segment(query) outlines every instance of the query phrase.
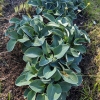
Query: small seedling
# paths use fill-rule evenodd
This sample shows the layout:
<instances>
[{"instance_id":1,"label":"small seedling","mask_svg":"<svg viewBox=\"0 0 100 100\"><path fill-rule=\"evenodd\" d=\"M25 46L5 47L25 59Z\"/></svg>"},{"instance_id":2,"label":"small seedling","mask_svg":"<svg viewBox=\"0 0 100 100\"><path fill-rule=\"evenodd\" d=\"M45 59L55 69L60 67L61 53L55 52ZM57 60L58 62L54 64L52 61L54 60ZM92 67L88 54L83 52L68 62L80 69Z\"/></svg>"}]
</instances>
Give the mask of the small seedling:
<instances>
[{"instance_id":1,"label":"small seedling","mask_svg":"<svg viewBox=\"0 0 100 100\"><path fill-rule=\"evenodd\" d=\"M8 100L11 100L11 92L9 92L8 95Z\"/></svg>"}]
</instances>

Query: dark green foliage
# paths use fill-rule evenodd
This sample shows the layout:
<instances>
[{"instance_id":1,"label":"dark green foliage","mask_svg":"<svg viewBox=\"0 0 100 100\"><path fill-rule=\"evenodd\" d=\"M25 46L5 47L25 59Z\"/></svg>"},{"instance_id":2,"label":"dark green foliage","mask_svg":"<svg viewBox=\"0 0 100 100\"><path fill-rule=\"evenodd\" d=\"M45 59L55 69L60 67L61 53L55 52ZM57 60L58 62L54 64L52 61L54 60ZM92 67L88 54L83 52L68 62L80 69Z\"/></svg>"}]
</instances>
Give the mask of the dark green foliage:
<instances>
[{"instance_id":1,"label":"dark green foliage","mask_svg":"<svg viewBox=\"0 0 100 100\"><path fill-rule=\"evenodd\" d=\"M81 0L29 0L28 4L34 6L38 7L36 9L37 14L40 14L42 11L42 14L49 13L53 14L51 15L60 16L68 16L73 19L74 19L78 16L74 13L78 11L77 10L85 8L84 2Z\"/></svg>"},{"instance_id":2,"label":"dark green foliage","mask_svg":"<svg viewBox=\"0 0 100 100\"><path fill-rule=\"evenodd\" d=\"M28 95L27 94L27 98L30 98L31 92L33 90L35 94L45 93L49 100L56 100L60 97L63 92L67 93L73 85L77 86L81 84L82 80L81 75L79 78L79 76L81 72L80 68L77 66L81 60L81 55L86 52L85 47L81 44L89 42L89 39L87 35L84 31L78 29L78 28L75 24L74 26L70 23L72 23L68 17L59 17L55 19L52 15L48 14L45 14L45 18L49 19L50 23L49 21L46 25L43 21L43 17L39 15L36 16L32 19L28 18L28 16L23 16L23 20L16 19L14 18L10 20L11 23L15 23L7 30L6 34L10 37L9 43L8 41L7 47L8 51L10 51L14 48L15 44L15 43L19 42L23 45L24 51L24 55L23 59L27 62L26 68L16 81L16 85L19 86L29 85L30 89L30 91ZM65 89L64 89L63 85L66 84ZM56 94L59 90L59 94L57 96ZM40 98L38 96L34 95L36 98ZM52 93L51 92L51 88L53 88ZM46 96L42 97L45 98L45 97Z\"/></svg>"},{"instance_id":3,"label":"dark green foliage","mask_svg":"<svg viewBox=\"0 0 100 100\"><path fill-rule=\"evenodd\" d=\"M10 39L7 45L7 47L8 51L12 51L16 43L19 42L22 44L22 48L23 54L24 54L23 59L27 64L24 70L18 78L17 77L16 84L18 86L23 86L27 85L30 87L24 92L24 97L28 99L29 100L65 100L68 93L72 86L79 86L82 82L81 70L78 66L82 58L82 54L86 52L85 46L83 44L90 42L90 41L86 32L82 30L81 30L75 25L73 25L73 20L70 19L69 13L72 11L74 12L74 10L78 9L78 5L83 4L83 2L81 1L75 0L77 1L69 0L71 1L65 0L55 0L57 1L51 0L30 0L28 3L37 6L36 12L39 14L42 10L43 14L44 15L35 15L32 19L27 16L23 15L21 20L17 18L13 18L9 21L12 25L7 29L6 34ZM56 17L55 13L57 13L57 9L66 11L65 8L68 4L68 9L70 9L70 11L63 16L64 12L63 14L59 13ZM52 8L47 8L50 6ZM45 9L47 11L44 13ZM47 21L45 24L45 20ZM51 12L52 9L53 12ZM54 13L55 10L56 12Z\"/></svg>"}]
</instances>

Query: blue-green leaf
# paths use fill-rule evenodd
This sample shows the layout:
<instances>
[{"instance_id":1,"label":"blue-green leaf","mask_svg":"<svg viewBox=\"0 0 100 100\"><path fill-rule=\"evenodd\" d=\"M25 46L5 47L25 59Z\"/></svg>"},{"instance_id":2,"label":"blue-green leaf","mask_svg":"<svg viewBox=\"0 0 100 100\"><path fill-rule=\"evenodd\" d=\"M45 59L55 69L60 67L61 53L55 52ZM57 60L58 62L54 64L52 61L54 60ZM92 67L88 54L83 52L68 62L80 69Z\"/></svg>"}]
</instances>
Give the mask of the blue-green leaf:
<instances>
[{"instance_id":1,"label":"blue-green leaf","mask_svg":"<svg viewBox=\"0 0 100 100\"><path fill-rule=\"evenodd\" d=\"M70 48L71 54L75 57L79 57L80 53L80 52L73 48Z\"/></svg>"},{"instance_id":2,"label":"blue-green leaf","mask_svg":"<svg viewBox=\"0 0 100 100\"><path fill-rule=\"evenodd\" d=\"M28 57L24 55L23 58L24 61L26 62L30 62L31 63L32 62L32 58Z\"/></svg>"},{"instance_id":3,"label":"blue-green leaf","mask_svg":"<svg viewBox=\"0 0 100 100\"><path fill-rule=\"evenodd\" d=\"M64 81L72 84L77 84L78 82L78 78L76 74L74 73L75 72L69 69L65 69L67 70L61 72L62 77Z\"/></svg>"},{"instance_id":4,"label":"blue-green leaf","mask_svg":"<svg viewBox=\"0 0 100 100\"><path fill-rule=\"evenodd\" d=\"M57 35L63 38L64 37L64 33L58 29L52 29L51 32L52 30L53 34Z\"/></svg>"},{"instance_id":5,"label":"blue-green leaf","mask_svg":"<svg viewBox=\"0 0 100 100\"><path fill-rule=\"evenodd\" d=\"M16 40L22 43L27 42L25 41L29 41L29 38L24 34L22 39L20 39Z\"/></svg>"},{"instance_id":6,"label":"blue-green leaf","mask_svg":"<svg viewBox=\"0 0 100 100\"><path fill-rule=\"evenodd\" d=\"M38 47L30 47L30 48L26 50L24 54L26 54L24 55L31 58L35 58L38 57L42 55L42 50Z\"/></svg>"},{"instance_id":7,"label":"blue-green leaf","mask_svg":"<svg viewBox=\"0 0 100 100\"><path fill-rule=\"evenodd\" d=\"M54 51L54 57L58 59L62 58L69 48L69 45L65 44L61 44L63 45L60 45L55 48L54 47L53 53Z\"/></svg>"},{"instance_id":8,"label":"blue-green leaf","mask_svg":"<svg viewBox=\"0 0 100 100\"><path fill-rule=\"evenodd\" d=\"M82 53L86 53L86 51L85 47L81 45L76 45L78 46L74 46L74 50L75 49L81 53L84 54Z\"/></svg>"},{"instance_id":9,"label":"blue-green leaf","mask_svg":"<svg viewBox=\"0 0 100 100\"><path fill-rule=\"evenodd\" d=\"M77 74L78 79L78 83L73 85L74 86L80 86L82 84L83 78L82 80L82 76L79 72L79 74Z\"/></svg>"},{"instance_id":10,"label":"blue-green leaf","mask_svg":"<svg viewBox=\"0 0 100 100\"><path fill-rule=\"evenodd\" d=\"M61 76L59 72L58 71L57 69L56 73L51 77L55 80L53 81L59 81L61 78Z\"/></svg>"},{"instance_id":11,"label":"blue-green leaf","mask_svg":"<svg viewBox=\"0 0 100 100\"><path fill-rule=\"evenodd\" d=\"M17 87L18 86L23 86L28 85L32 82L26 80L26 75L22 75L18 77L15 83Z\"/></svg>"},{"instance_id":12,"label":"blue-green leaf","mask_svg":"<svg viewBox=\"0 0 100 100\"><path fill-rule=\"evenodd\" d=\"M21 29L31 38L33 38L34 34L34 31L32 27L30 26L22 26Z\"/></svg>"},{"instance_id":13,"label":"blue-green leaf","mask_svg":"<svg viewBox=\"0 0 100 100\"><path fill-rule=\"evenodd\" d=\"M49 62L49 60L44 57L45 56L42 56L39 63L40 66L44 66L48 64Z\"/></svg>"},{"instance_id":14,"label":"blue-green leaf","mask_svg":"<svg viewBox=\"0 0 100 100\"><path fill-rule=\"evenodd\" d=\"M70 55L65 54L67 55L66 56L67 64L69 65L74 61L74 57Z\"/></svg>"},{"instance_id":15,"label":"blue-green leaf","mask_svg":"<svg viewBox=\"0 0 100 100\"><path fill-rule=\"evenodd\" d=\"M52 83L48 85L47 90L47 96L49 100L58 100L58 99L60 96L62 92L62 90L59 84L52 84Z\"/></svg>"},{"instance_id":16,"label":"blue-green leaf","mask_svg":"<svg viewBox=\"0 0 100 100\"><path fill-rule=\"evenodd\" d=\"M24 97L25 99L28 95L28 93L32 90L28 88L27 88L24 93Z\"/></svg>"},{"instance_id":17,"label":"blue-green leaf","mask_svg":"<svg viewBox=\"0 0 100 100\"><path fill-rule=\"evenodd\" d=\"M29 5L36 6L41 6L41 0L29 0L28 3Z\"/></svg>"},{"instance_id":18,"label":"blue-green leaf","mask_svg":"<svg viewBox=\"0 0 100 100\"><path fill-rule=\"evenodd\" d=\"M50 66L47 65L44 69L43 71L43 75L44 75L46 79L48 79L54 75L56 71L56 67L53 68L53 70L51 70Z\"/></svg>"},{"instance_id":19,"label":"blue-green leaf","mask_svg":"<svg viewBox=\"0 0 100 100\"><path fill-rule=\"evenodd\" d=\"M39 14L42 12L43 8L38 8L40 7L36 8L36 13Z\"/></svg>"},{"instance_id":20,"label":"blue-green leaf","mask_svg":"<svg viewBox=\"0 0 100 100\"><path fill-rule=\"evenodd\" d=\"M74 57L74 62L72 62L78 65L80 64L78 63L80 63L82 59L82 55L79 55L79 57Z\"/></svg>"},{"instance_id":21,"label":"blue-green leaf","mask_svg":"<svg viewBox=\"0 0 100 100\"><path fill-rule=\"evenodd\" d=\"M73 68L77 73L81 73L81 69L75 64L74 63L70 65L70 68Z\"/></svg>"},{"instance_id":22,"label":"blue-green leaf","mask_svg":"<svg viewBox=\"0 0 100 100\"><path fill-rule=\"evenodd\" d=\"M35 92L31 90L28 94L27 99L30 100L35 100L36 96L36 93Z\"/></svg>"},{"instance_id":23,"label":"blue-green leaf","mask_svg":"<svg viewBox=\"0 0 100 100\"><path fill-rule=\"evenodd\" d=\"M5 33L11 35L9 37L12 39L18 39L18 33L15 31L8 31Z\"/></svg>"},{"instance_id":24,"label":"blue-green leaf","mask_svg":"<svg viewBox=\"0 0 100 100\"><path fill-rule=\"evenodd\" d=\"M26 80L28 81L34 77L36 77L38 75L31 72L28 72L26 75Z\"/></svg>"},{"instance_id":25,"label":"blue-green leaf","mask_svg":"<svg viewBox=\"0 0 100 100\"><path fill-rule=\"evenodd\" d=\"M59 84L61 87L63 92L68 92L71 88L71 84L68 83L63 81L64 82L60 82Z\"/></svg>"},{"instance_id":26,"label":"blue-green leaf","mask_svg":"<svg viewBox=\"0 0 100 100\"><path fill-rule=\"evenodd\" d=\"M50 54L50 48L49 44L45 41L43 45L42 46L43 53L47 55L49 52Z\"/></svg>"},{"instance_id":27,"label":"blue-green leaf","mask_svg":"<svg viewBox=\"0 0 100 100\"><path fill-rule=\"evenodd\" d=\"M15 43L16 45L17 41L13 39L10 39L7 44L7 49L9 52L13 50L15 46Z\"/></svg>"},{"instance_id":28,"label":"blue-green leaf","mask_svg":"<svg viewBox=\"0 0 100 100\"><path fill-rule=\"evenodd\" d=\"M61 95L58 100L66 100L67 94L66 92L62 92Z\"/></svg>"},{"instance_id":29,"label":"blue-green leaf","mask_svg":"<svg viewBox=\"0 0 100 100\"><path fill-rule=\"evenodd\" d=\"M60 25L54 22L50 22L46 24L48 25L46 26L58 27L59 29Z\"/></svg>"},{"instance_id":30,"label":"blue-green leaf","mask_svg":"<svg viewBox=\"0 0 100 100\"><path fill-rule=\"evenodd\" d=\"M28 3L30 5L34 6L38 6L38 4L36 0L29 0Z\"/></svg>"},{"instance_id":31,"label":"blue-green leaf","mask_svg":"<svg viewBox=\"0 0 100 100\"><path fill-rule=\"evenodd\" d=\"M38 91L38 93L42 93L45 89L45 85L44 84L41 80L37 79L33 81L29 86L31 89L37 93Z\"/></svg>"},{"instance_id":32,"label":"blue-green leaf","mask_svg":"<svg viewBox=\"0 0 100 100\"><path fill-rule=\"evenodd\" d=\"M54 16L50 15L52 14L50 14L46 13L42 15L50 21L55 22L55 20Z\"/></svg>"},{"instance_id":33,"label":"blue-green leaf","mask_svg":"<svg viewBox=\"0 0 100 100\"><path fill-rule=\"evenodd\" d=\"M27 22L31 20L31 18L26 15L22 15L23 20Z\"/></svg>"},{"instance_id":34,"label":"blue-green leaf","mask_svg":"<svg viewBox=\"0 0 100 100\"><path fill-rule=\"evenodd\" d=\"M85 38L76 38L74 41L74 45L82 45L82 43L86 43L87 41L86 42Z\"/></svg>"},{"instance_id":35,"label":"blue-green leaf","mask_svg":"<svg viewBox=\"0 0 100 100\"><path fill-rule=\"evenodd\" d=\"M36 100L48 100L47 96L43 94L38 94L36 98Z\"/></svg>"},{"instance_id":36,"label":"blue-green leaf","mask_svg":"<svg viewBox=\"0 0 100 100\"><path fill-rule=\"evenodd\" d=\"M37 37L33 40L35 41L31 44L34 46L40 46L44 43L45 39L45 37L39 38Z\"/></svg>"},{"instance_id":37,"label":"blue-green leaf","mask_svg":"<svg viewBox=\"0 0 100 100\"><path fill-rule=\"evenodd\" d=\"M12 18L12 20L11 18L9 22L12 23L19 23L20 21L20 19L16 18Z\"/></svg>"},{"instance_id":38,"label":"blue-green leaf","mask_svg":"<svg viewBox=\"0 0 100 100\"><path fill-rule=\"evenodd\" d=\"M38 72L38 77L43 78L44 77L43 74L44 66L42 67L39 66L40 68Z\"/></svg>"}]
</instances>

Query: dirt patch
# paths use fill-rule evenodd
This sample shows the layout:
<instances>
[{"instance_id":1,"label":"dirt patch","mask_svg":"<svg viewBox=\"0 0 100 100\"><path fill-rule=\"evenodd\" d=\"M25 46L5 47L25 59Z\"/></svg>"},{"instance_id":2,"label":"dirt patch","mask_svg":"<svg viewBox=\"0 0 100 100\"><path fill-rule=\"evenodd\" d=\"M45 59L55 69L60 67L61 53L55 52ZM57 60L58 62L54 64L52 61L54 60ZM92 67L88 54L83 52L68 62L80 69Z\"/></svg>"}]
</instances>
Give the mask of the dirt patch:
<instances>
[{"instance_id":1,"label":"dirt patch","mask_svg":"<svg viewBox=\"0 0 100 100\"><path fill-rule=\"evenodd\" d=\"M12 94L11 95L11 100L24 100L23 97L23 91L25 87L24 88L22 87L16 87L15 85L15 81L16 79L20 74L22 72L25 65L23 61L22 60L22 55L17 55L13 53L5 53L1 55L0 56L0 75L1 89L1 93L0 100L7 100L8 97L8 93Z\"/></svg>"},{"instance_id":2,"label":"dirt patch","mask_svg":"<svg viewBox=\"0 0 100 100\"><path fill-rule=\"evenodd\" d=\"M17 5L19 4L18 0L13 0L12 1L11 3L10 0L6 0L7 5L3 8L4 12L4 16L2 17L0 17L0 100L8 100L9 97L10 99L11 100L24 100L23 97L23 92L25 89L25 87L16 87L15 85L15 81L16 79L20 74L23 70L25 66L25 64L22 59L22 55L23 56L18 47L17 45L16 48L12 51L14 52L9 53L7 52L6 47L7 41L9 40L6 36L5 38L5 34L4 34L6 30L9 25L9 19L14 16L13 12L14 12L12 8ZM19 0L20 1L22 0Z\"/></svg>"}]
</instances>

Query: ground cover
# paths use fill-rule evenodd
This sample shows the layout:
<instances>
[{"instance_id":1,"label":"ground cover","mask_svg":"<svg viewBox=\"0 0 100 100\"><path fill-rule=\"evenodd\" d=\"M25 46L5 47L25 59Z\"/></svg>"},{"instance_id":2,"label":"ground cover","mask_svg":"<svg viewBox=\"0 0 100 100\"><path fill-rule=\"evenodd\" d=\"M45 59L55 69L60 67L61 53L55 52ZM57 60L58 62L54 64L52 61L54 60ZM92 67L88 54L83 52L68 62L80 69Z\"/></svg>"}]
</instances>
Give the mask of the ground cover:
<instances>
[{"instance_id":1,"label":"ground cover","mask_svg":"<svg viewBox=\"0 0 100 100\"><path fill-rule=\"evenodd\" d=\"M87 8L86 12L86 16L83 16L79 15L79 20L76 20L75 22L80 28L84 28L89 34L91 39L91 43L87 46L88 48L87 52L84 56L83 54L83 59L80 65L81 70L82 68L84 80L82 85L76 88L72 88L70 92L70 94L67 100L99 100L100 98L100 76L100 47L99 43L100 45L99 39L100 41L100 25L99 27L100 16L99 7L100 9L99 0L91 1L91 4L89 8ZM6 29L9 25L8 21L13 15L14 17L14 11L7 10L8 7L9 9L13 8L13 6L12 4L15 6L17 2L11 2L13 3L5 6L7 7L3 10L6 12L3 17L0 17L0 100L24 100L23 97L23 92L25 88L26 87L17 87L13 84L15 84L15 80L19 75L22 71L25 65L23 61L22 60L22 56L21 52L19 53L15 53L15 51L19 51L20 49L20 45L16 46L18 47L14 49L13 52L9 53L6 50L6 44L8 40L9 39L4 36L4 33ZM90 1L86 1L86 3L88 2ZM9 3L9 0L8 0L8 4Z\"/></svg>"}]
</instances>

